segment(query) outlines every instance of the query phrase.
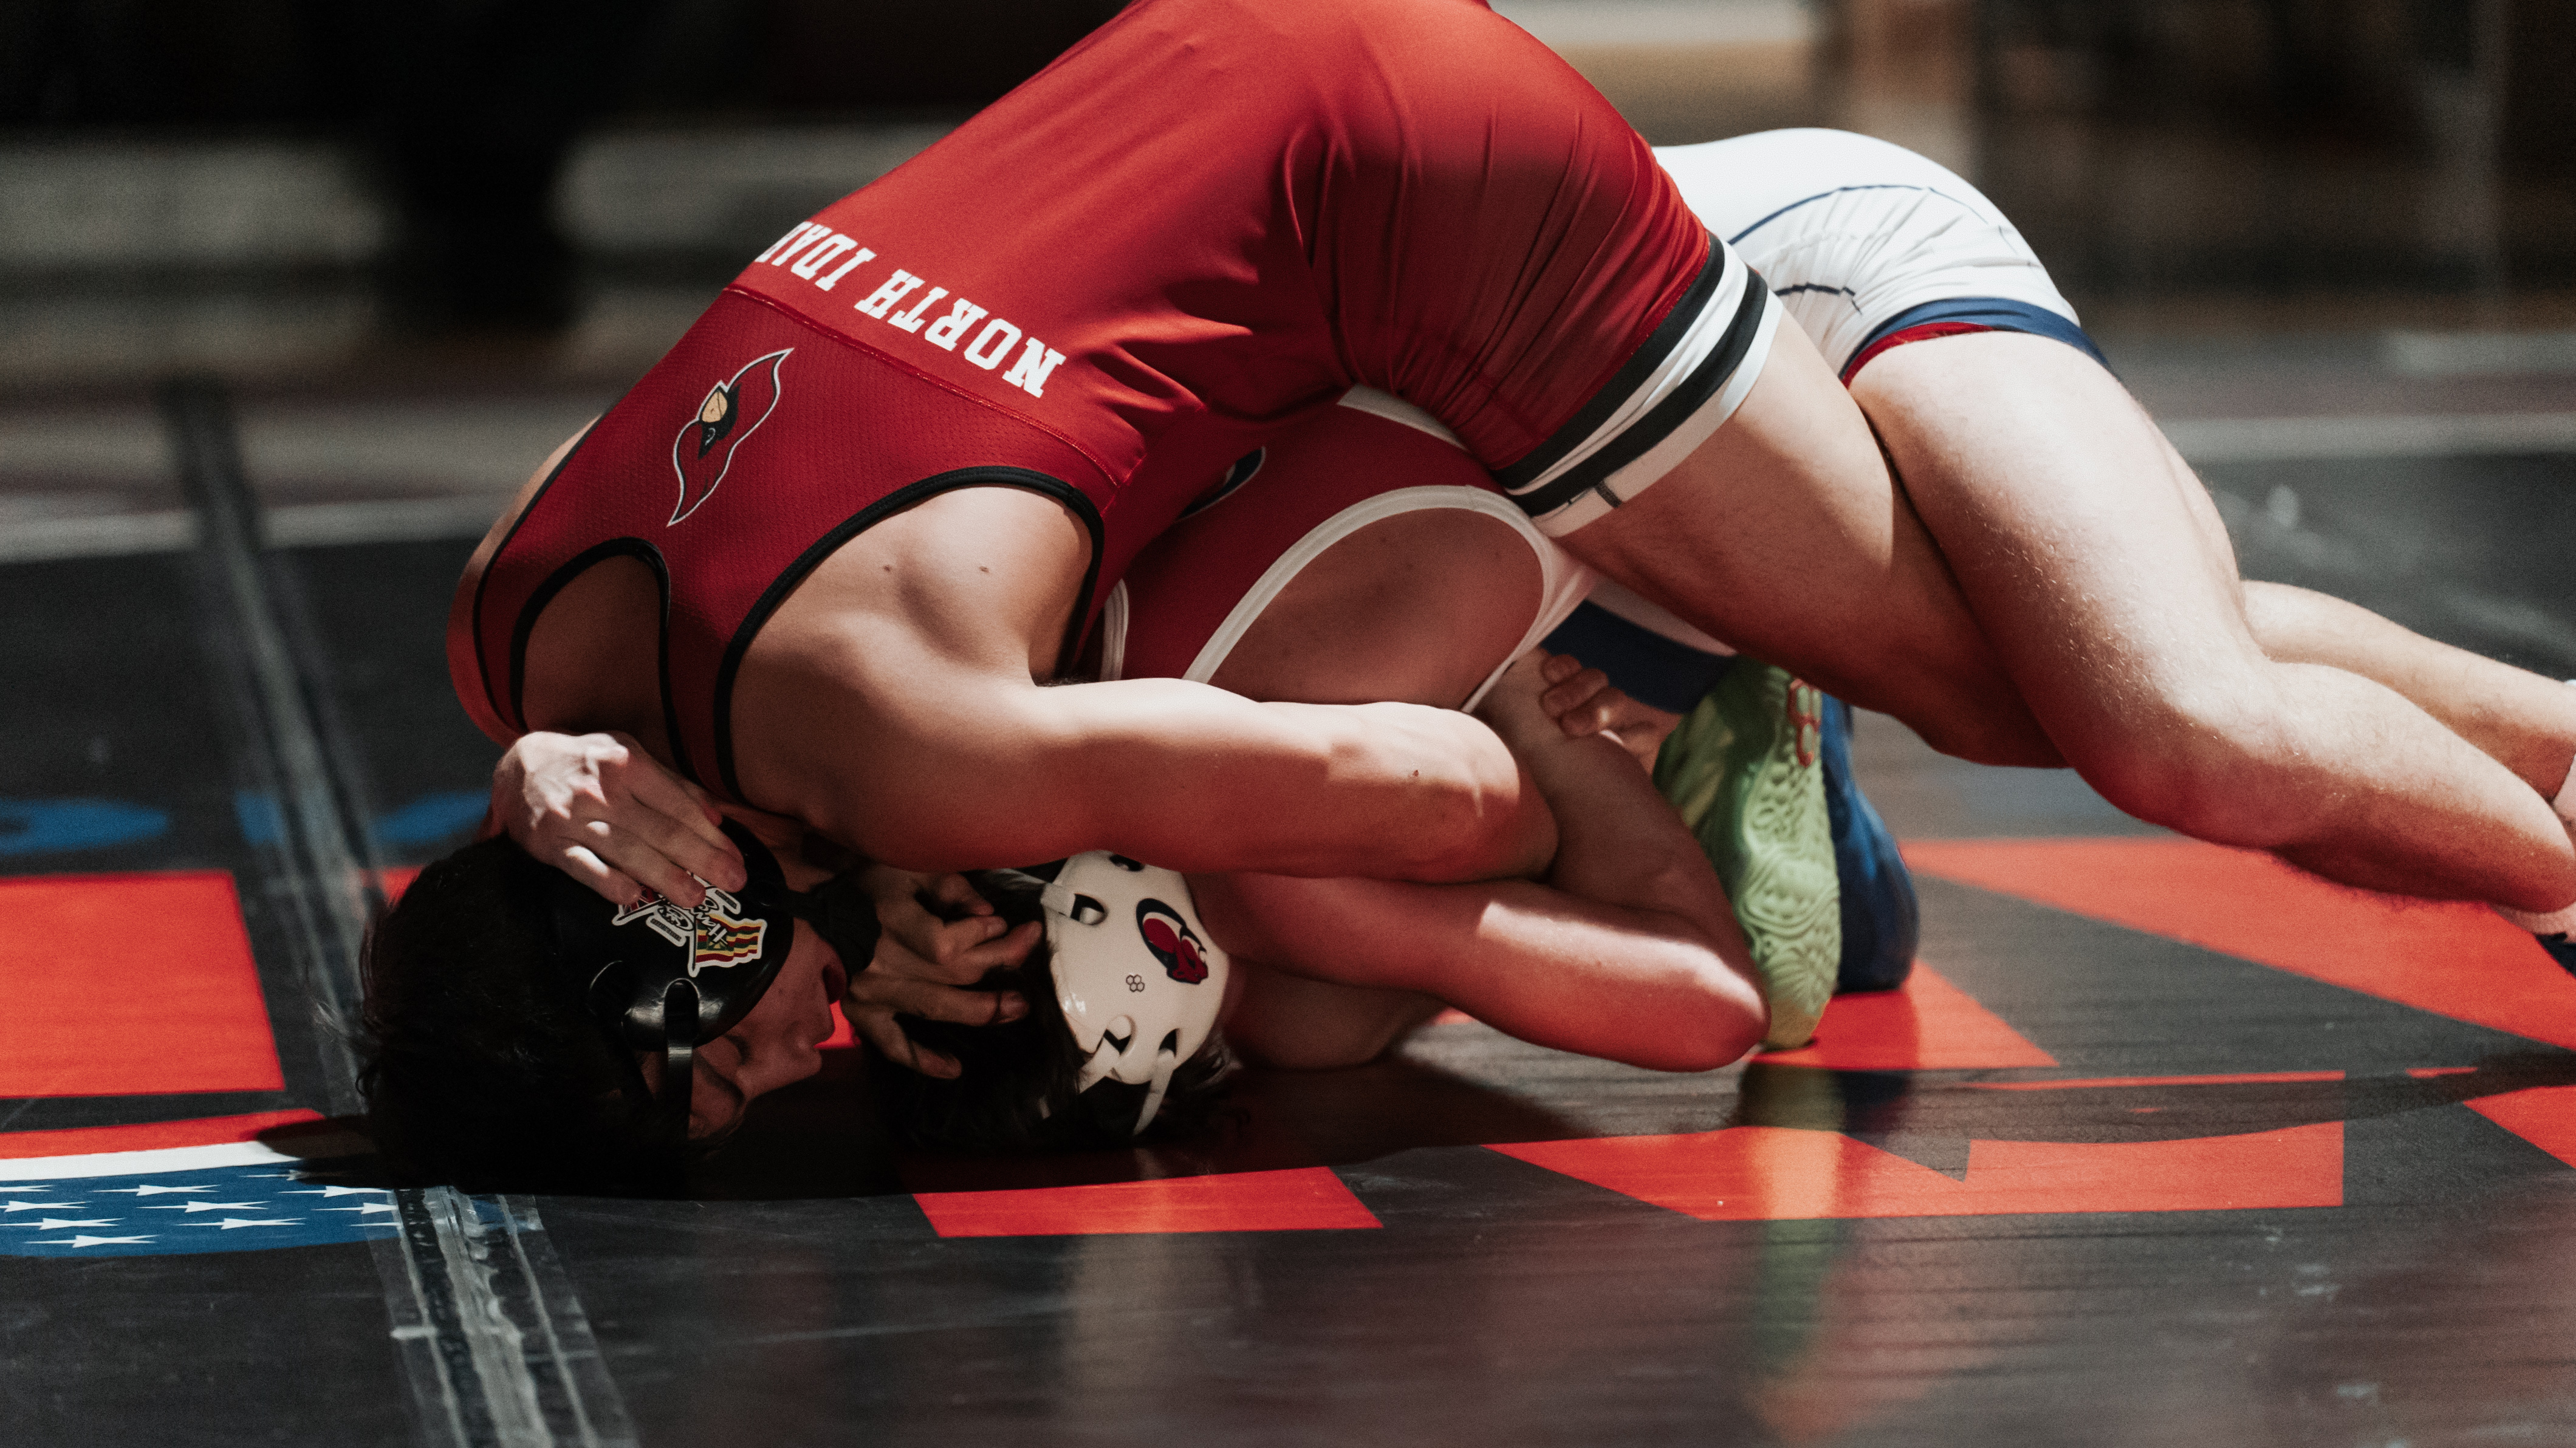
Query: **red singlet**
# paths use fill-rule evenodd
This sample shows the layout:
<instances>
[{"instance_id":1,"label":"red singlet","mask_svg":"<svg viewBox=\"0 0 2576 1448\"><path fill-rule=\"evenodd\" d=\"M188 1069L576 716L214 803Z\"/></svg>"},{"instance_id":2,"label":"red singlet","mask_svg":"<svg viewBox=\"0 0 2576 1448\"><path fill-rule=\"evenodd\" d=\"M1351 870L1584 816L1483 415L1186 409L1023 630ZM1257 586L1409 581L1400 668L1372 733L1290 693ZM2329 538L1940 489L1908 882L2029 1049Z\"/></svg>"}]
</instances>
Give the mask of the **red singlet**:
<instances>
[{"instance_id":1,"label":"red singlet","mask_svg":"<svg viewBox=\"0 0 2576 1448\"><path fill-rule=\"evenodd\" d=\"M903 168L826 209L765 251L557 469L492 559L449 657L458 690L489 733L520 733L526 635L549 598L590 563L618 553L645 559L664 580L664 704L676 764L706 785L739 798L730 744L730 683L761 625L816 564L873 521L949 487L1011 485L1055 496L1089 523L1097 544L1079 629L1098 590L1235 460L1364 383L1432 412L1535 513L1594 490L1603 470L1644 455L1746 356L1760 285L1710 241L1642 142L1598 95L1527 34L1470 0L1144 0Z\"/></svg>"}]
</instances>

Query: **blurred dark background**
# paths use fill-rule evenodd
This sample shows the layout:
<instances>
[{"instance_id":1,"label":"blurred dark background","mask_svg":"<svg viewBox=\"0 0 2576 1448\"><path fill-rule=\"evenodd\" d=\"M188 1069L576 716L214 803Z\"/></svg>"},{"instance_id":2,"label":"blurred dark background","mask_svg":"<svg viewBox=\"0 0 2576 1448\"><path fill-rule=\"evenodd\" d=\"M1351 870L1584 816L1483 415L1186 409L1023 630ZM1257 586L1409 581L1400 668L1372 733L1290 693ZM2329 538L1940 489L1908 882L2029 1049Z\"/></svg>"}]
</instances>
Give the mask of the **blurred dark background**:
<instances>
[{"instance_id":1,"label":"blurred dark background","mask_svg":"<svg viewBox=\"0 0 2576 1448\"><path fill-rule=\"evenodd\" d=\"M619 287L712 287L787 221L874 174L1038 68L1117 9L1115 0L436 0L390 7L306 0L10 0L0 7L0 317L12 302L229 295L234 317L281 287L296 294L250 352L326 356L357 333L561 332ZM2556 318L2576 270L2576 9L2562 0L1642 0L1508 0L1500 7L1558 47L1659 143L1785 124L1841 124L1916 146L1970 175L2020 221L2077 302L2115 323L2180 325L2248 306L2493 323L2518 306ZM76 370L119 369L94 337L56 359ZM148 336L151 321L123 316L110 330ZM45 332L42 307L10 331Z\"/></svg>"},{"instance_id":2,"label":"blurred dark background","mask_svg":"<svg viewBox=\"0 0 2576 1448\"><path fill-rule=\"evenodd\" d=\"M958 116L1008 90L1118 9L1110 0L962 0L894 5L704 0L429 0L413 5L353 6L310 0L15 0L0 27L0 118L18 143L292 138L340 145L389 226L374 257L399 320L420 328L495 323L551 328L574 320L582 256L553 213L569 159L582 137L607 128L645 126L745 127L778 122ZM678 168L662 182L685 187L691 178Z\"/></svg>"}]
</instances>

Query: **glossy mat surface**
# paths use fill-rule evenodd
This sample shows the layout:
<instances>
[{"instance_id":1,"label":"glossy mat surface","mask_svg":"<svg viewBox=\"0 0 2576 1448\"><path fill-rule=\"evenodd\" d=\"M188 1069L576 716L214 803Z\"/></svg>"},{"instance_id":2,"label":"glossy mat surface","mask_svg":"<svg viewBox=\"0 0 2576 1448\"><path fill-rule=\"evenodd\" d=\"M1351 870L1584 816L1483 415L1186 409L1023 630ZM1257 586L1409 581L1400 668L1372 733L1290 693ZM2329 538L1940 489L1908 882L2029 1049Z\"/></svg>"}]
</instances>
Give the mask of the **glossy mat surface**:
<instances>
[{"instance_id":1,"label":"glossy mat surface","mask_svg":"<svg viewBox=\"0 0 2576 1448\"><path fill-rule=\"evenodd\" d=\"M1813 1047L1702 1076L1664 1076L1553 1054L1453 1021L1358 1072L1246 1076L1229 1129L1194 1148L1013 1163L925 1160L893 1152L869 1126L854 1059L767 1104L690 1200L533 1202L638 1442L1209 1443L2369 1444L2576 1440L2576 982L2478 910L2394 906L2122 821L2069 777L1978 770L1933 758L1887 721L1868 719L1858 764L1922 881L1923 964L1904 993L1838 1001ZM9 1442L400 1443L421 1429L368 1241L400 1230L365 1177L299 1164L328 1100L312 1023L260 865L279 806L242 781L189 553L0 566L0 608L19 636L0 789L0 971L14 1006L0 1026L0 1414ZM2249 566L2353 556L2414 529L2416 569L2316 579L2424 626L2565 673L2575 603L2531 541L2576 463L2545 457L2344 466L2331 478L2242 463L2207 470L2221 490L2299 489L2306 552L2246 533ZM428 859L470 828L492 753L448 702L436 641L462 541L312 548L287 559L312 603L326 690L361 769L372 829L394 862Z\"/></svg>"}]
</instances>

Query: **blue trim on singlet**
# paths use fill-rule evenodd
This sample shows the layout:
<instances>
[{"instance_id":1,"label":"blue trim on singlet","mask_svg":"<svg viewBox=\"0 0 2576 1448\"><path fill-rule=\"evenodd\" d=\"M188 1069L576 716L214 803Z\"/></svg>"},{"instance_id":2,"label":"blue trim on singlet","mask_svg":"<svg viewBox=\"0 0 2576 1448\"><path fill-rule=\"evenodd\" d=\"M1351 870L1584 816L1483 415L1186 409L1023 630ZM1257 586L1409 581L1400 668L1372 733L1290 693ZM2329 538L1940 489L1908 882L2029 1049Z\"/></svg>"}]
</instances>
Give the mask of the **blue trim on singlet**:
<instances>
[{"instance_id":1,"label":"blue trim on singlet","mask_svg":"<svg viewBox=\"0 0 2576 1448\"><path fill-rule=\"evenodd\" d=\"M2057 340L2081 351L2108 369L2109 363L2095 343L2076 322L2062 314L2026 302L1991 297L1964 297L1932 301L1901 312L1877 326L1851 354L1855 359L1886 337L1909 328L1938 323L1966 323L2004 332L2022 333Z\"/></svg>"},{"instance_id":2,"label":"blue trim on singlet","mask_svg":"<svg viewBox=\"0 0 2576 1448\"><path fill-rule=\"evenodd\" d=\"M1708 653L1664 637L1586 600L1541 645L1550 652L1571 654L1587 666L1603 670L1613 685L1640 702L1673 713L1687 712L1717 682L1732 662L1732 656Z\"/></svg>"},{"instance_id":3,"label":"blue trim on singlet","mask_svg":"<svg viewBox=\"0 0 2576 1448\"><path fill-rule=\"evenodd\" d=\"M1915 190L1938 196L1970 210L1976 210L1966 203L1935 188L1911 183L1873 183L1836 187L1789 203L1766 215L1726 240L1729 246L1740 244L1744 238L1787 213L1809 204L1849 192L1888 189Z\"/></svg>"}]
</instances>

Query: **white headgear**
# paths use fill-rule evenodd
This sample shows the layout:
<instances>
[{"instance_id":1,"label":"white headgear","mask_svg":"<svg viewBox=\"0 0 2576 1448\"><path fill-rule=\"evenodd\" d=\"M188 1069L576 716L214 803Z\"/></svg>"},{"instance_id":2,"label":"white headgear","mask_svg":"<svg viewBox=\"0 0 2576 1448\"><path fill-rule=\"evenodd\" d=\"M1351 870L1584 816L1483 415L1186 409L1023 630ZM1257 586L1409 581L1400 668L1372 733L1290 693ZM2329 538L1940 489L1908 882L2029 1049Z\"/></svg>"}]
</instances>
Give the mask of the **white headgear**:
<instances>
[{"instance_id":1,"label":"white headgear","mask_svg":"<svg viewBox=\"0 0 2576 1448\"><path fill-rule=\"evenodd\" d=\"M1077 1079L1077 1093L1105 1079L1151 1086L1134 1130L1140 1134L1159 1111L1175 1069L1199 1050L1215 1027L1226 986L1229 957L1209 941L1182 875L1105 852L1091 852L1070 858L1041 894L1053 979L1067 1024L1087 1059Z\"/></svg>"}]
</instances>

